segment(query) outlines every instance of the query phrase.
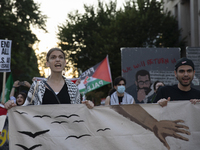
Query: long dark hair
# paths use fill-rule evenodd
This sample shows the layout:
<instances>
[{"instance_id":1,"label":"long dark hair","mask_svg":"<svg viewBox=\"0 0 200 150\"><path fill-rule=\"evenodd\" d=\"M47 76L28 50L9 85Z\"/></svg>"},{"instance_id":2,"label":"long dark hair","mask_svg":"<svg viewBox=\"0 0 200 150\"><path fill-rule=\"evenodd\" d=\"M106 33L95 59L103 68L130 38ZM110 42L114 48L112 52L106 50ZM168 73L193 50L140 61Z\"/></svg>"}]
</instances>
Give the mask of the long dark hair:
<instances>
[{"instance_id":1,"label":"long dark hair","mask_svg":"<svg viewBox=\"0 0 200 150\"><path fill-rule=\"evenodd\" d=\"M17 96L18 98L19 95L23 95L22 96L24 100L25 103L25 101L27 96L25 92L19 92ZM16 103L18 106L17 100L16 98Z\"/></svg>"}]
</instances>

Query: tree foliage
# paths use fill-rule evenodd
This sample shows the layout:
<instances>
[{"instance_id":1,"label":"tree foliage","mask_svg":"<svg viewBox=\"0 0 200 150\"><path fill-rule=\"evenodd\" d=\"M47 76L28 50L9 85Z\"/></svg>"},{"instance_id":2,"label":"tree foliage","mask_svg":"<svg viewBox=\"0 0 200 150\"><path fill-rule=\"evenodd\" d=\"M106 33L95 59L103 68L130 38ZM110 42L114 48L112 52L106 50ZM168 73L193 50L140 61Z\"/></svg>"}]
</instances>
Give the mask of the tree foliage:
<instances>
[{"instance_id":1,"label":"tree foliage","mask_svg":"<svg viewBox=\"0 0 200 150\"><path fill-rule=\"evenodd\" d=\"M85 13L83 14L78 13L78 10L73 13L68 14L68 18L65 23L59 26L58 38L60 42L59 46L69 54L69 60L72 61L79 71L79 72L84 71L93 66L105 58L108 53L111 69L112 77L113 79L121 74L121 55L120 48L125 47L177 47L184 44L183 40L180 42L178 41L180 33L180 30L178 30L178 24L175 18L170 15L170 13L163 13L163 3L159 1L155 0L127 0L123 7L118 10L116 8L117 1L111 1L107 4L106 4L98 0L98 7L84 5Z\"/></svg>"},{"instance_id":2,"label":"tree foliage","mask_svg":"<svg viewBox=\"0 0 200 150\"><path fill-rule=\"evenodd\" d=\"M24 80L31 81L32 77L40 75L39 74L37 60L35 53L33 49L33 44L38 40L36 36L31 30L31 26L46 31L45 26L46 19L47 17L41 13L39 4L37 4L32 0L1 0L0 3L0 39L5 39L12 40L11 61L11 70L14 77L14 80ZM2 80L2 76L0 80L1 82Z\"/></svg>"},{"instance_id":3,"label":"tree foliage","mask_svg":"<svg viewBox=\"0 0 200 150\"><path fill-rule=\"evenodd\" d=\"M116 8L117 1L111 1L107 4L106 4L98 0L98 7L84 5L85 13L83 14L78 13L78 10L73 13L68 14L68 18L64 24L59 27L58 38L60 41L60 45L63 50L66 50L69 55L69 60L73 62L79 71L80 70L85 71L90 67L101 61L108 53L111 67L112 77L116 77L121 75L121 58L120 47L171 47L178 46L182 44L178 41L180 33L176 19L168 13L163 13L163 7L162 2L154 0L128 0L125 4L119 11Z\"/></svg>"},{"instance_id":4,"label":"tree foliage","mask_svg":"<svg viewBox=\"0 0 200 150\"><path fill-rule=\"evenodd\" d=\"M42 52L39 54L37 54L38 64L40 67L40 74L41 76L45 76L45 69L49 68L46 66L46 58L47 52Z\"/></svg>"}]
</instances>

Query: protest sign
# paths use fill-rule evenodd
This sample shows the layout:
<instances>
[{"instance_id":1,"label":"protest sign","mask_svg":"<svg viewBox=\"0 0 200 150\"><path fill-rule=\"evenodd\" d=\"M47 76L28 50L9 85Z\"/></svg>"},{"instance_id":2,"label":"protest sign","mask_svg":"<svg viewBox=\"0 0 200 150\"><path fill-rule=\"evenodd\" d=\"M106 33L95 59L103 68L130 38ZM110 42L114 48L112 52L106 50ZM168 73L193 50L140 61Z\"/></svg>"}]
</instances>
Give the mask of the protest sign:
<instances>
[{"instance_id":1,"label":"protest sign","mask_svg":"<svg viewBox=\"0 0 200 150\"><path fill-rule=\"evenodd\" d=\"M200 58L200 47L187 47L186 50L186 54L187 58L192 60L194 64L195 68L195 74L194 78L192 82L193 85L199 89L200 89L200 60L199 62Z\"/></svg>"},{"instance_id":2,"label":"protest sign","mask_svg":"<svg viewBox=\"0 0 200 150\"><path fill-rule=\"evenodd\" d=\"M177 81L174 75L174 67L176 63L176 62L180 57L180 49L178 48L121 48L122 68L122 75L126 80L127 81L126 88L127 93L128 93L133 96L135 100L137 103L144 102L144 103L148 102L151 96L154 92L152 86L154 82L158 80L162 82L166 85L172 85L177 83Z\"/></svg>"},{"instance_id":3,"label":"protest sign","mask_svg":"<svg viewBox=\"0 0 200 150\"><path fill-rule=\"evenodd\" d=\"M10 72L11 68L10 69L11 63L11 45L12 41L10 40L0 40L0 72Z\"/></svg>"},{"instance_id":4,"label":"protest sign","mask_svg":"<svg viewBox=\"0 0 200 150\"><path fill-rule=\"evenodd\" d=\"M200 146L200 125L199 115L200 109L200 104L193 105L188 101L174 101L168 103L167 107L163 108L156 104L142 104L107 106L102 106L94 107L94 109L89 109L84 105L80 104L44 105L37 106L15 107L9 110L9 142L11 150L32 149L46 149L50 150L61 149L65 149L72 150L76 149L87 150L92 150L96 149L101 150L133 150L147 150L151 149L156 150L166 150L168 149L175 150L179 149L184 150L192 149L193 150L198 150Z\"/></svg>"}]
</instances>

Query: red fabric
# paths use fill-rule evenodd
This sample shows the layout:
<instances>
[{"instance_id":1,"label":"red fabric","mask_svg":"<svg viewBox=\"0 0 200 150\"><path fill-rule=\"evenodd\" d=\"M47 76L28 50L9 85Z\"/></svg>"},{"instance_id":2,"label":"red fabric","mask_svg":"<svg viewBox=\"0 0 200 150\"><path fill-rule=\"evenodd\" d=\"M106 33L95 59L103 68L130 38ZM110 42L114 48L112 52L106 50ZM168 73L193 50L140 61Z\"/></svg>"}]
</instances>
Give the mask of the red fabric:
<instances>
[{"instance_id":1,"label":"red fabric","mask_svg":"<svg viewBox=\"0 0 200 150\"><path fill-rule=\"evenodd\" d=\"M72 79L68 79L70 80L74 83L77 83L75 82L79 79L77 78L70 78Z\"/></svg>"},{"instance_id":2,"label":"red fabric","mask_svg":"<svg viewBox=\"0 0 200 150\"><path fill-rule=\"evenodd\" d=\"M6 115L7 113L7 109L0 107L0 117L2 115Z\"/></svg>"},{"instance_id":3,"label":"red fabric","mask_svg":"<svg viewBox=\"0 0 200 150\"><path fill-rule=\"evenodd\" d=\"M95 71L92 77L103 80L108 82L112 82L110 72L110 68L108 62L108 58L106 57L101 63Z\"/></svg>"}]
</instances>

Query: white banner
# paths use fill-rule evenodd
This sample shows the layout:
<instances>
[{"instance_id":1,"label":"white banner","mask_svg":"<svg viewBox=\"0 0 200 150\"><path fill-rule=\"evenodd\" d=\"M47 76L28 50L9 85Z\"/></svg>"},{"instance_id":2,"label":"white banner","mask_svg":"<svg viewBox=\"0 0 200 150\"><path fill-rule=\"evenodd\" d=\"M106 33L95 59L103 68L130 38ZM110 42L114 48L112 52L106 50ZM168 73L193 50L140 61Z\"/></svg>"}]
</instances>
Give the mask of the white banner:
<instances>
[{"instance_id":1,"label":"white banner","mask_svg":"<svg viewBox=\"0 0 200 150\"><path fill-rule=\"evenodd\" d=\"M0 40L0 72L10 72L11 68L10 69L11 61L11 45L12 41L10 40Z\"/></svg>"},{"instance_id":2,"label":"white banner","mask_svg":"<svg viewBox=\"0 0 200 150\"><path fill-rule=\"evenodd\" d=\"M200 121L199 117L200 113L200 104L193 105L188 101L176 101L168 103L168 106L163 108L156 104L127 105L113 106L98 106L91 110L82 104L58 105L20 106L13 108L9 111L9 134L10 150L34 149L41 150L67 150L134 150L166 150L168 149L175 150L179 149L184 150L199 150L200 144L199 140L200 138Z\"/></svg>"}]
</instances>

